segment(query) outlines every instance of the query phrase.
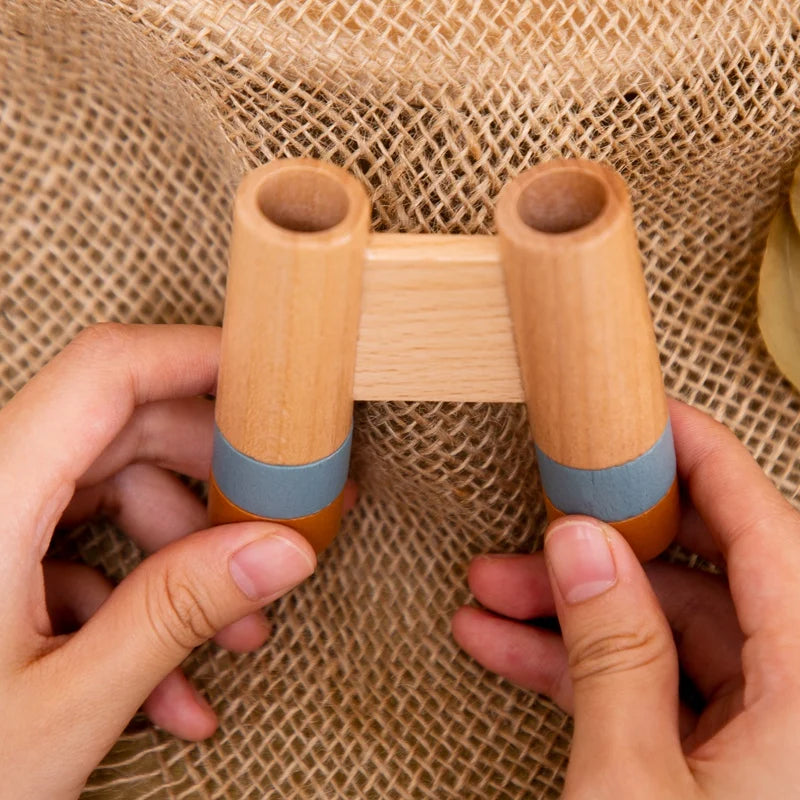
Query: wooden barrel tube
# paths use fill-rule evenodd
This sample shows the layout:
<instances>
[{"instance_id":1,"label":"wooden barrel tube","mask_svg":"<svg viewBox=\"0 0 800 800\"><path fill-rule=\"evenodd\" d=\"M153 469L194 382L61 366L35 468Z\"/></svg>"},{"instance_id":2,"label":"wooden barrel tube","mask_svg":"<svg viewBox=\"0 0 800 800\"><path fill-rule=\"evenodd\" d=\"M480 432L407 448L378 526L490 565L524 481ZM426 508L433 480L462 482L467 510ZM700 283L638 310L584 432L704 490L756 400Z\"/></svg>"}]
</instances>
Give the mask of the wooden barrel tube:
<instances>
[{"instance_id":1,"label":"wooden barrel tube","mask_svg":"<svg viewBox=\"0 0 800 800\"><path fill-rule=\"evenodd\" d=\"M501 257L525 396L549 515L586 514L613 524L628 540L642 561L659 554L677 534L679 503L671 427L627 187L619 175L605 166L580 159L545 162L523 173L502 190L496 211Z\"/></svg>"},{"instance_id":2,"label":"wooden barrel tube","mask_svg":"<svg viewBox=\"0 0 800 800\"><path fill-rule=\"evenodd\" d=\"M295 527L320 551L330 543L339 528L352 434L353 387L362 290L362 274L371 208L362 185L346 172L330 164L307 159L276 160L249 173L240 184L235 203L217 396L214 452L209 492L209 514L213 524L251 519L271 519Z\"/></svg>"}]
</instances>

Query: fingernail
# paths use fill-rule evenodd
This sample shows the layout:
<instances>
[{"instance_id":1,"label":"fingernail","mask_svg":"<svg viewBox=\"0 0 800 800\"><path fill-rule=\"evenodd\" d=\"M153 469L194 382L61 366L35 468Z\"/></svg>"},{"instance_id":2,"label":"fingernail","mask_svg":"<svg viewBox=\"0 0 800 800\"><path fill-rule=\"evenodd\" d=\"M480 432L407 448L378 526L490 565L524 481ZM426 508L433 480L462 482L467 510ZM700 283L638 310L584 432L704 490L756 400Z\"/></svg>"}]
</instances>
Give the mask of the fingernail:
<instances>
[{"instance_id":1,"label":"fingernail","mask_svg":"<svg viewBox=\"0 0 800 800\"><path fill-rule=\"evenodd\" d=\"M586 521L566 521L558 523L548 531L545 541L545 553L561 594L568 604L575 604L600 595L616 583L616 569L607 536L600 526Z\"/></svg>"},{"instance_id":2,"label":"fingernail","mask_svg":"<svg viewBox=\"0 0 800 800\"><path fill-rule=\"evenodd\" d=\"M315 564L311 558L292 541L280 535L276 534L249 544L234 554L230 562L230 572L237 585L249 599L266 601L277 598L310 576L315 568Z\"/></svg>"}]
</instances>

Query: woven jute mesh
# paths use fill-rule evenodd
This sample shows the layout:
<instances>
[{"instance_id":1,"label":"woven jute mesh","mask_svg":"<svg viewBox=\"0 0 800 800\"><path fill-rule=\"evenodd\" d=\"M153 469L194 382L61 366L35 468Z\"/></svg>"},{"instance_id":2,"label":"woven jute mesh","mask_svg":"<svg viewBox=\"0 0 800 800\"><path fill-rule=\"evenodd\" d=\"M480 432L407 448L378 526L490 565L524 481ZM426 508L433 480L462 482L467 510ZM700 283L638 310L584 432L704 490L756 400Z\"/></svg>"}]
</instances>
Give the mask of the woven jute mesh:
<instances>
[{"instance_id":1,"label":"woven jute mesh","mask_svg":"<svg viewBox=\"0 0 800 800\"><path fill-rule=\"evenodd\" d=\"M491 233L493 202L502 184L528 165L557 156L582 156L609 162L629 181L666 381L671 393L710 411L738 434L782 491L797 504L800 398L777 373L757 334L754 293L767 225L800 151L800 24L794 0L666 0L596 3L591 0L470 0L219 2L215 0L0 0L0 400L4 402L83 326L97 320L220 323L232 193L243 170L281 155L328 158L356 174L371 190L376 231ZM386 402L358 406L355 468L363 493L358 507L310 581L272 608L275 636L255 655L235 656L212 645L200 649L185 666L222 717L218 735L197 745L180 742L137 717L89 781L86 798L510 798L559 796L568 752L571 721L551 703L485 672L455 646L449 634L450 613L469 598L465 577L469 557L488 550L526 550L537 547L544 517L522 407L494 404ZM56 543L57 552L87 561L119 580L142 556L123 533L97 523L71 532Z\"/></svg>"}]
</instances>

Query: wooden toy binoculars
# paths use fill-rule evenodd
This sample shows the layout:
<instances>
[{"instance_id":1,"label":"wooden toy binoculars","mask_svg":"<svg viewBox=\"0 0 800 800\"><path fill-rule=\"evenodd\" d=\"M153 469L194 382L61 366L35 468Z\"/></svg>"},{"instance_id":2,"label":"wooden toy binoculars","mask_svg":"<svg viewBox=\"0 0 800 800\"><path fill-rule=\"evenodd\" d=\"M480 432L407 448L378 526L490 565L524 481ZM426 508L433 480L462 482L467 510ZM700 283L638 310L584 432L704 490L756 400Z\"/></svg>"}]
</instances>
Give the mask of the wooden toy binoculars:
<instances>
[{"instance_id":1,"label":"wooden toy binoculars","mask_svg":"<svg viewBox=\"0 0 800 800\"><path fill-rule=\"evenodd\" d=\"M236 195L222 344L209 508L213 523L253 519L279 520L303 533L318 551L328 545L338 530L349 463L354 400L526 401L549 517L579 512L613 523L643 560L661 552L677 533L679 508L672 434L627 187L618 174L600 164L578 160L549 161L524 172L501 191L496 210L498 236L370 234L370 204L362 184L339 167L309 159L277 160L246 175Z\"/></svg>"}]
</instances>

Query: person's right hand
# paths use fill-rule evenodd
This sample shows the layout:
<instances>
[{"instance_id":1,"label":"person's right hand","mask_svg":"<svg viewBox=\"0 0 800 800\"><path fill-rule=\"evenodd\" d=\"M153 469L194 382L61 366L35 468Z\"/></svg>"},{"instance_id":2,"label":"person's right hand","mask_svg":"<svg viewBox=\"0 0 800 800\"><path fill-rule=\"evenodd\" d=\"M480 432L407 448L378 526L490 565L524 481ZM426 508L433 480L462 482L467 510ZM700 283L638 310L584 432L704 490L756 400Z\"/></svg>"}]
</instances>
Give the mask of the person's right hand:
<instances>
[{"instance_id":1,"label":"person's right hand","mask_svg":"<svg viewBox=\"0 0 800 800\"><path fill-rule=\"evenodd\" d=\"M563 517L548 528L543 553L478 557L471 565L469 582L474 595L488 610L462 607L453 619L454 638L481 664L520 685L547 695L576 718L564 797L585 799L747 800L800 798L800 516L776 490L744 448L729 431L700 412L673 401L671 411L680 477L691 498L678 542L726 570L727 579L661 561L641 566L622 536L611 527L587 517ZM679 663L704 698L697 710L679 702ZM562 636L521 621L558 615Z\"/></svg>"},{"instance_id":2,"label":"person's right hand","mask_svg":"<svg viewBox=\"0 0 800 800\"><path fill-rule=\"evenodd\" d=\"M265 642L270 629L260 610L311 575L317 562L311 545L295 531L271 522L244 522L207 528L206 510L172 471L200 478L209 475L212 445L212 404L199 396L215 389L220 343L220 329L191 326L105 326L88 329L56 357L0 411L0 653L0 797L29 800L77 798L87 777L141 706L161 726L192 740L212 735L218 718L178 668L190 651L213 636L226 647L244 652ZM43 560L56 525L81 519L105 509L139 545L152 553L114 589L103 576L84 565Z\"/></svg>"}]
</instances>

